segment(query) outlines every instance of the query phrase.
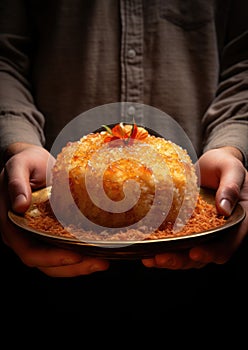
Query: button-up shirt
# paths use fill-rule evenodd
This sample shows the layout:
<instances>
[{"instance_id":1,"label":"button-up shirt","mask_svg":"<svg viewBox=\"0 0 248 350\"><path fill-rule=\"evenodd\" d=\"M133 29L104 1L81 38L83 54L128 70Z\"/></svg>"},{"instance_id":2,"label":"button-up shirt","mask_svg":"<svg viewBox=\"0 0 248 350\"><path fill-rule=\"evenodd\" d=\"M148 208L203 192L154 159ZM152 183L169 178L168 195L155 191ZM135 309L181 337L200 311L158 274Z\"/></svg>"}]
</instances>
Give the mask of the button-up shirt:
<instances>
[{"instance_id":1,"label":"button-up shirt","mask_svg":"<svg viewBox=\"0 0 248 350\"><path fill-rule=\"evenodd\" d=\"M69 121L84 112L97 106L121 101L130 103L129 114L133 113L137 103L154 107L171 116L183 129L191 141L198 155L209 149L229 145L240 149L246 160L248 149L248 0L194 0L190 1L156 0L62 0L58 1L38 0L34 1L2 0L0 11L0 146L2 153L11 142L27 142L43 145L49 149L59 133Z\"/></svg>"}]
</instances>

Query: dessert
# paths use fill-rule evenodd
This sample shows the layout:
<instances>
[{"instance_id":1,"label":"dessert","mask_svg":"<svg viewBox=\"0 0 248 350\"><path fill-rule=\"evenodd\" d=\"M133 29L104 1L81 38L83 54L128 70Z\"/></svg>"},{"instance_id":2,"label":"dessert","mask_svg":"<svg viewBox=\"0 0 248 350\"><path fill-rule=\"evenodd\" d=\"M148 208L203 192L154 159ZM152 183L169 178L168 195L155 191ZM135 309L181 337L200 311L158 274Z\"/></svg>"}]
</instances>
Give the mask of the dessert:
<instances>
[{"instance_id":1,"label":"dessert","mask_svg":"<svg viewBox=\"0 0 248 350\"><path fill-rule=\"evenodd\" d=\"M182 228L190 217L197 204L199 190L195 168L187 152L178 145L168 140L151 134L143 127L132 124L125 125L121 123L111 127L105 126L102 131L91 133L74 142L69 142L61 151L57 157L55 165L52 171L52 185L50 201L56 216L64 226L74 225L83 229L99 230L110 229L147 229L148 231L163 230L169 225L177 225Z\"/></svg>"}]
</instances>

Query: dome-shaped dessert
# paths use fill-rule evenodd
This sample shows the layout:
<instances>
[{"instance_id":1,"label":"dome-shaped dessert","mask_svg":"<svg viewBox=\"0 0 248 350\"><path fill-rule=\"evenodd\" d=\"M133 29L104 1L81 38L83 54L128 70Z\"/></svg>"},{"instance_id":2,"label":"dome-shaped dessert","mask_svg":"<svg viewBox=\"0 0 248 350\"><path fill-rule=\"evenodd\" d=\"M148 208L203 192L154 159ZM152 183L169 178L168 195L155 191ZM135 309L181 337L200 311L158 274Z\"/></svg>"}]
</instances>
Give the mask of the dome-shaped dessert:
<instances>
[{"instance_id":1,"label":"dome-shaped dessert","mask_svg":"<svg viewBox=\"0 0 248 350\"><path fill-rule=\"evenodd\" d=\"M68 143L57 157L52 173L52 187L50 200L53 208L56 208L56 214L65 226L74 224L84 227L86 222L106 228L121 228L136 225L163 229L169 221L174 224L176 220L183 223L190 216L194 209L197 201L198 189L197 178L194 166L187 152L178 145L168 140L150 134L145 128L136 126L136 124L126 125L121 123L111 128L107 127L102 131L86 135L76 142ZM80 210L75 211L75 206Z\"/></svg>"}]
</instances>

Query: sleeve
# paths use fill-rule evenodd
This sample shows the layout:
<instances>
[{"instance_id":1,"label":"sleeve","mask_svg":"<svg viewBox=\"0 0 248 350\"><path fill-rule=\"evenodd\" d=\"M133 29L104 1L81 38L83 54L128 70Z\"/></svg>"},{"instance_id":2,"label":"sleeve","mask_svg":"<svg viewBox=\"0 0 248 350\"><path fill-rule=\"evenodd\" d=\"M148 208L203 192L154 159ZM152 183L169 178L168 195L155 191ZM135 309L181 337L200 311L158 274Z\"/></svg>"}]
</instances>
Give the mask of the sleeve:
<instances>
[{"instance_id":1,"label":"sleeve","mask_svg":"<svg viewBox=\"0 0 248 350\"><path fill-rule=\"evenodd\" d=\"M242 152L246 168L248 164L248 5L247 1L236 1L237 4L232 9L223 49L220 56L220 76L216 96L203 118L204 142L204 152L210 149L226 146L233 146L237 148Z\"/></svg>"},{"instance_id":2,"label":"sleeve","mask_svg":"<svg viewBox=\"0 0 248 350\"><path fill-rule=\"evenodd\" d=\"M36 108L32 94L32 88L30 80L30 59L32 52L32 41L30 36L26 10L25 6L26 2L19 0L1 0L0 7L0 156L2 156L8 145L14 142L24 142L39 145L44 145L45 140L43 131L44 123L44 117Z\"/></svg>"}]
</instances>

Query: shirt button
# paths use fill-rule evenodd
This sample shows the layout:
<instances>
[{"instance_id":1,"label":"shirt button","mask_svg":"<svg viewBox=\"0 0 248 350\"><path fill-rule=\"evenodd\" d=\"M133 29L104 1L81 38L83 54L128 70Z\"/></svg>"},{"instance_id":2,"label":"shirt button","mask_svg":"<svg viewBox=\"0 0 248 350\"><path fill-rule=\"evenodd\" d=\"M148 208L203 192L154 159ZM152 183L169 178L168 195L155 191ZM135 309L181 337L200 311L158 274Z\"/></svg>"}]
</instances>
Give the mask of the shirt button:
<instances>
[{"instance_id":1,"label":"shirt button","mask_svg":"<svg viewBox=\"0 0 248 350\"><path fill-rule=\"evenodd\" d=\"M128 115L133 116L134 116L135 112L135 107L133 106L129 106L128 109L127 113L128 111Z\"/></svg>"},{"instance_id":2,"label":"shirt button","mask_svg":"<svg viewBox=\"0 0 248 350\"><path fill-rule=\"evenodd\" d=\"M133 49L129 49L127 53L129 58L134 58L136 55L136 51Z\"/></svg>"}]
</instances>

